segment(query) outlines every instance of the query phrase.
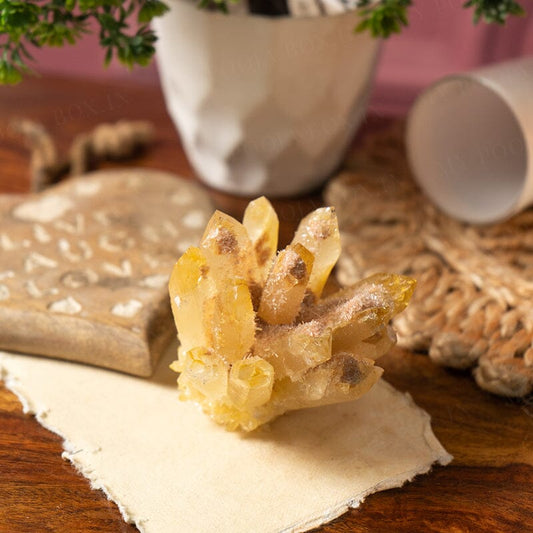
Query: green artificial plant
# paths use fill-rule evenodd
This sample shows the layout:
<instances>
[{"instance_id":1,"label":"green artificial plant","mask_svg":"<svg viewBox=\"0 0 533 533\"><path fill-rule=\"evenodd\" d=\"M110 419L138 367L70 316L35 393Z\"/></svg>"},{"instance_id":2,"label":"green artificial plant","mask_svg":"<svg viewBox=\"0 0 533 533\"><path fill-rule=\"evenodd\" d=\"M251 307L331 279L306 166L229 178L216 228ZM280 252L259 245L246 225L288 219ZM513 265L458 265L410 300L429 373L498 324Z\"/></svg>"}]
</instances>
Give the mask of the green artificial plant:
<instances>
[{"instance_id":1,"label":"green artificial plant","mask_svg":"<svg viewBox=\"0 0 533 533\"><path fill-rule=\"evenodd\" d=\"M115 55L120 62L129 67L148 64L155 51L154 44L156 37L149 24L152 19L165 13L169 8L163 1L157 0L0 0L0 84L14 84L19 82L25 73L31 72L31 47L59 47L69 44L74 44L96 26L99 35L100 45L106 50L105 61L107 65ZM409 23L407 11L413 0L356 0L362 18L356 31L368 31L375 37L385 38L399 31ZM463 7L474 8L474 22L481 20L490 23L503 24L509 15L524 15L524 10L516 0L467 0ZM199 7L227 11L227 3L239 0L198 0Z\"/></svg>"}]
</instances>

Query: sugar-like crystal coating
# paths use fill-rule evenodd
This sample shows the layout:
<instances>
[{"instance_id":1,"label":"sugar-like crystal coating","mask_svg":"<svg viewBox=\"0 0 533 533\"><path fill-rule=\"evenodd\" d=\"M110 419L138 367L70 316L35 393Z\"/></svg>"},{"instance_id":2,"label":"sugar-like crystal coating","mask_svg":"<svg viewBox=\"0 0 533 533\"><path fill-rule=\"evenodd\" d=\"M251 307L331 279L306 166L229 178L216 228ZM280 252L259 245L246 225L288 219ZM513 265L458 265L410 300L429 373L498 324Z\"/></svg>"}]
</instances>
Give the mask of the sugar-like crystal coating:
<instances>
[{"instance_id":1,"label":"sugar-like crystal coating","mask_svg":"<svg viewBox=\"0 0 533 533\"><path fill-rule=\"evenodd\" d=\"M357 399L371 388L383 373L373 362L394 345L396 336L390 325L391 319L406 307L414 289L414 280L397 274L377 274L324 298L320 296L340 253L340 237L334 208L317 209L302 220L291 244L276 254L279 222L276 213L267 199L262 197L248 204L242 223L219 211L215 212L208 224L199 247L190 247L177 262L170 277L169 288L172 308L180 342L177 360L170 367L179 373L178 384L181 399L195 401L215 421L230 430L240 429L250 431L287 411Z\"/></svg>"}]
</instances>

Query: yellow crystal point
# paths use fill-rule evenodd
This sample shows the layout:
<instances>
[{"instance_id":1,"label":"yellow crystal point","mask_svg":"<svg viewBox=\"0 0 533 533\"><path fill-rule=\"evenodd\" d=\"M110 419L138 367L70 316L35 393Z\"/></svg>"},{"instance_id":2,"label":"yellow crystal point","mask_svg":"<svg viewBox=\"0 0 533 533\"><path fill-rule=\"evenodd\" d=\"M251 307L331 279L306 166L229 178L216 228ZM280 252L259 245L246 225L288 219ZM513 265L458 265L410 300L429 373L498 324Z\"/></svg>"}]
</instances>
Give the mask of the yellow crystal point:
<instances>
[{"instance_id":1,"label":"yellow crystal point","mask_svg":"<svg viewBox=\"0 0 533 533\"><path fill-rule=\"evenodd\" d=\"M180 387L180 391L186 394L186 399L192 398L197 400L224 395L227 388L228 374L229 366L217 358L208 350L202 347L198 347L180 354L180 358L178 364L173 364L172 368L180 373L178 384L185 384L185 387Z\"/></svg>"},{"instance_id":2,"label":"yellow crystal point","mask_svg":"<svg viewBox=\"0 0 533 533\"><path fill-rule=\"evenodd\" d=\"M331 207L317 209L305 217L300 223L293 239L292 244L299 243L306 247L314 255L314 263L313 270L309 284L309 288L316 298L319 298L325 285L331 271L338 259L341 251L340 237L335 210Z\"/></svg>"},{"instance_id":3,"label":"yellow crystal point","mask_svg":"<svg viewBox=\"0 0 533 533\"><path fill-rule=\"evenodd\" d=\"M220 357L229 362L234 362L241 359L250 352L254 342L255 334L255 315L252 304L251 295L247 285L241 280L229 278L218 291L214 301L212 317L209 323L212 332L211 343L214 352Z\"/></svg>"},{"instance_id":4,"label":"yellow crystal point","mask_svg":"<svg viewBox=\"0 0 533 533\"><path fill-rule=\"evenodd\" d=\"M274 382L274 369L268 362L259 357L251 357L239 361L233 364L229 376L229 380L228 393L233 402L240 408L251 409L264 404L268 402L271 396Z\"/></svg>"},{"instance_id":5,"label":"yellow crystal point","mask_svg":"<svg viewBox=\"0 0 533 533\"><path fill-rule=\"evenodd\" d=\"M278 242L279 222L276 212L269 201L263 196L249 203L244 213L243 221L243 225L247 232L254 250L261 284L265 282L276 254Z\"/></svg>"},{"instance_id":6,"label":"yellow crystal point","mask_svg":"<svg viewBox=\"0 0 533 533\"><path fill-rule=\"evenodd\" d=\"M302 220L291 244L276 255L278 219L268 200L264 196L251 203L246 211L243 224L217 210L209 222L199 247L189 249L176 263L169 282L171 303L181 345L178 350L178 359L170 367L180 374L178 381L181 399L197 402L213 420L230 430L240 429L250 431L289 410L357 399L369 390L381 376L382 370L373 363L395 343L395 335L389 323L394 316L405 308L416 285L412 279L394 274L377 274L322 299L320 295L340 252L340 238L335 213L332 208L318 209Z\"/></svg>"},{"instance_id":7,"label":"yellow crystal point","mask_svg":"<svg viewBox=\"0 0 533 533\"><path fill-rule=\"evenodd\" d=\"M200 248L190 247L177 262L171 274L169 282L169 291L173 313L176 324L180 324L179 336L181 345L185 350L200 346L207 346L210 329L208 325L209 316L205 316L207 301L215 296L213 281L205 277L208 269L206 256Z\"/></svg>"},{"instance_id":8,"label":"yellow crystal point","mask_svg":"<svg viewBox=\"0 0 533 533\"><path fill-rule=\"evenodd\" d=\"M224 284L226 279L241 279L250 284L257 283L259 276L257 262L248 233L244 226L232 217L217 210L211 218L202 238L200 247L206 255L210 256L210 266L216 270L215 274L211 276L217 284Z\"/></svg>"},{"instance_id":9,"label":"yellow crystal point","mask_svg":"<svg viewBox=\"0 0 533 533\"><path fill-rule=\"evenodd\" d=\"M299 243L289 246L279 253L271 269L262 292L261 301L258 312L258 317L270 324L291 324L299 313L313 267L314 258L312 253Z\"/></svg>"}]
</instances>

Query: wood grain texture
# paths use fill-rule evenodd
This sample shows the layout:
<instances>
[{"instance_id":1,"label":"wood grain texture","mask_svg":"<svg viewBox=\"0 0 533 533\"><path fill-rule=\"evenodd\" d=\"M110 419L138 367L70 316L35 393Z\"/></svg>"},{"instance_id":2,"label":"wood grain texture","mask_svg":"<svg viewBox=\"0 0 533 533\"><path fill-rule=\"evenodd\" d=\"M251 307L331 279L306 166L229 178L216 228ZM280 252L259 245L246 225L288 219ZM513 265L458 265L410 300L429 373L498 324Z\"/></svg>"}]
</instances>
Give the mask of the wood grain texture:
<instances>
[{"instance_id":1,"label":"wood grain texture","mask_svg":"<svg viewBox=\"0 0 533 533\"><path fill-rule=\"evenodd\" d=\"M433 365L426 356L396 349L382 360L386 379L399 389L409 391L416 402L431 414L436 435L455 458L451 466L439 468L403 487L370 496L360 508L319 529L324 532L503 532L533 529L533 402L501 399L479 390L466 373L454 372ZM16 397L0 385L0 533L39 532L134 532L135 528L124 523L117 508L99 491L91 491L88 482L61 458L61 439L40 426L33 417L24 414ZM121 119L150 119L157 124L157 141L155 147L131 163L139 166L163 169L192 178L192 171L186 160L157 89L54 79L29 80L19 87L0 89L0 192L24 192L28 189L27 154L20 140L8 127L9 118L27 116L45 123L64 150L75 135L102 122ZM281 200L274 202L282 220L282 242L286 243L300 218L321 203L317 194L296 200ZM240 217L247 201L209 191L217 207ZM378 127L385 119L367 121L366 130Z\"/></svg>"}]
</instances>

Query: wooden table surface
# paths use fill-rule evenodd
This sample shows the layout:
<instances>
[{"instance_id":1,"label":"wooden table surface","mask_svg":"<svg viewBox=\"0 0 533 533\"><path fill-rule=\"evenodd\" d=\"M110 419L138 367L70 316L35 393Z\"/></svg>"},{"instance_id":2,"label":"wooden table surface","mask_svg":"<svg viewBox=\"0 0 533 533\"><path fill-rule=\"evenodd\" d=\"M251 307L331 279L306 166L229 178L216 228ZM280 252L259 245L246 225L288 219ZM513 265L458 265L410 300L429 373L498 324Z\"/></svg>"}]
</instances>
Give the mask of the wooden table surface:
<instances>
[{"instance_id":1,"label":"wooden table surface","mask_svg":"<svg viewBox=\"0 0 533 533\"><path fill-rule=\"evenodd\" d=\"M496 532L533 531L533 402L498 398L478 389L468 373L450 371L433 365L426 356L396 349L379 362L385 369L385 378L397 388L410 392L416 402L431 415L435 434L455 459L448 467L439 467L403 487L369 496L360 509L353 510L318 530L324 532ZM154 87L130 86L124 82L100 83L62 79L31 79L14 88L0 88L0 193L25 192L29 187L28 154L19 136L8 126L11 118L26 117L42 122L55 137L61 150L66 150L74 136L101 123L124 119L150 119L157 127L157 143L143 155L126 164L168 170L192 179L193 171L187 162L174 129L166 113L160 91ZM0 383L0 532L134 532L136 528L124 523L116 506L107 500L102 492L91 490L88 482L61 458L61 438L40 426L31 415L24 415L18 399ZM286 243L298 220L321 202L320 194L294 200L275 201L282 222L282 242ZM247 201L209 190L216 207L240 217ZM375 127L387 119L368 119L362 131Z\"/></svg>"}]
</instances>

